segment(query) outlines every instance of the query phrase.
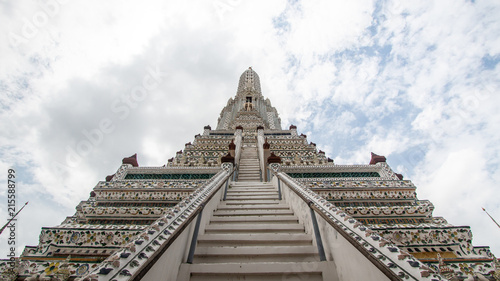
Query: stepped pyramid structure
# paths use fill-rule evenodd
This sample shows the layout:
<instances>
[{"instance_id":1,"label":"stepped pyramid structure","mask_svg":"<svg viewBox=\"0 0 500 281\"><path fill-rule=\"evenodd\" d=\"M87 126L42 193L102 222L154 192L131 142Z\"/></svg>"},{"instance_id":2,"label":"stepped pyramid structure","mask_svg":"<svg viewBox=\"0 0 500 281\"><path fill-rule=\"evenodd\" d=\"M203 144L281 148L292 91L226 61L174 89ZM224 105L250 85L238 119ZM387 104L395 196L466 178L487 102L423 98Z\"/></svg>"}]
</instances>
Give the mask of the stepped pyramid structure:
<instances>
[{"instance_id":1,"label":"stepped pyramid structure","mask_svg":"<svg viewBox=\"0 0 500 281\"><path fill-rule=\"evenodd\" d=\"M416 188L412 182L393 172L383 156L373 154L369 164L355 165L337 165L303 135L299 135L294 125L283 131L277 111L262 94L258 74L250 68L241 75L236 96L228 101L221 113L215 130L208 126L163 166L155 167L139 167L136 155L124 158L117 172L95 186L88 199L79 204L74 215L66 218L60 225L42 228L38 245L26 248L19 259L12 264L5 260L0 263L1 277L5 280L293 280L495 280L499 280L499 264L487 247L472 247L472 234L469 227L451 225L442 218L432 216L433 206L431 202L416 198Z\"/></svg>"}]
</instances>

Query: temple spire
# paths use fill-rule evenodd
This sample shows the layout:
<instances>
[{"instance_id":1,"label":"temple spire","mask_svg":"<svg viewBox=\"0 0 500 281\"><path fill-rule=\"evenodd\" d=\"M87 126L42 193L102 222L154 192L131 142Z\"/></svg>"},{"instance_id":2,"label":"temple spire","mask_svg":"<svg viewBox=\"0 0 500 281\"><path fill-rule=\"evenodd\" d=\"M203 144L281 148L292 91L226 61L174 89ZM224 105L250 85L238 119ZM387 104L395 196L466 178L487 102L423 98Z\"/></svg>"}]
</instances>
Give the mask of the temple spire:
<instances>
[{"instance_id":1,"label":"temple spire","mask_svg":"<svg viewBox=\"0 0 500 281\"><path fill-rule=\"evenodd\" d=\"M253 67L249 67L240 77L237 94L240 95L244 95L250 93L248 92L252 92L255 94L261 95L262 94L261 90L260 81L258 74L251 68Z\"/></svg>"},{"instance_id":2,"label":"temple spire","mask_svg":"<svg viewBox=\"0 0 500 281\"><path fill-rule=\"evenodd\" d=\"M236 97L230 98L226 106L221 113L218 121L217 130L222 130L233 129L241 125L245 130L250 130L254 131L258 125L271 130L281 129L281 121L275 108L271 105L270 101L265 99L262 94L259 75L250 67L242 73L240 77Z\"/></svg>"}]
</instances>

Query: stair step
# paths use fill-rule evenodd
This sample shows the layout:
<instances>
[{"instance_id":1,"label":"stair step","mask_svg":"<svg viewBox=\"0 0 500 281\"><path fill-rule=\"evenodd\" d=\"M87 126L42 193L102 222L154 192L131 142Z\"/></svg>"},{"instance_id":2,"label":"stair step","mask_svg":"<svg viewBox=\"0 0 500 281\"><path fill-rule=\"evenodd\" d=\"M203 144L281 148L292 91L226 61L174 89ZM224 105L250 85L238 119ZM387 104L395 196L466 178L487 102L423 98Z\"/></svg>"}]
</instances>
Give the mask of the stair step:
<instances>
[{"instance_id":1,"label":"stair step","mask_svg":"<svg viewBox=\"0 0 500 281\"><path fill-rule=\"evenodd\" d=\"M242 210L263 209L269 209L267 210L276 209L284 209L288 210L289 209L288 205L284 204L242 204L238 205L219 205L216 210Z\"/></svg>"},{"instance_id":2,"label":"stair step","mask_svg":"<svg viewBox=\"0 0 500 281\"><path fill-rule=\"evenodd\" d=\"M241 190L228 189L227 194L228 195L239 195L243 196L262 195L278 195L278 191L273 189L269 189L267 190L263 189L257 190L247 190L239 189Z\"/></svg>"},{"instance_id":3,"label":"stair step","mask_svg":"<svg viewBox=\"0 0 500 281\"><path fill-rule=\"evenodd\" d=\"M233 193L249 194L258 193L270 193L275 192L275 193L279 192L275 189L273 188L267 188L253 189L235 188L229 188L227 192L230 193L230 192Z\"/></svg>"},{"instance_id":4,"label":"stair step","mask_svg":"<svg viewBox=\"0 0 500 281\"><path fill-rule=\"evenodd\" d=\"M254 193L255 194L249 193L233 192L233 191L228 189L227 195L229 196L229 195L233 197L238 197L242 198L251 197L262 196L267 197L272 196L276 196L278 195L278 191L266 192L259 191Z\"/></svg>"},{"instance_id":5,"label":"stair step","mask_svg":"<svg viewBox=\"0 0 500 281\"><path fill-rule=\"evenodd\" d=\"M279 200L277 198L275 199L255 200L236 200L238 199L232 200L228 200L221 204L226 205L248 205L267 204L281 204Z\"/></svg>"},{"instance_id":6,"label":"stair step","mask_svg":"<svg viewBox=\"0 0 500 281\"><path fill-rule=\"evenodd\" d=\"M278 191L274 190L260 190L256 191L236 190L228 190L227 193L227 195L236 196L261 196L274 195L278 195Z\"/></svg>"},{"instance_id":7,"label":"stair step","mask_svg":"<svg viewBox=\"0 0 500 281\"><path fill-rule=\"evenodd\" d=\"M251 183L243 181L239 181L237 182L233 182L229 185L233 187L246 188L254 188L252 189L261 188L274 188L274 186L270 185L266 182L254 183L253 182Z\"/></svg>"},{"instance_id":8,"label":"stair step","mask_svg":"<svg viewBox=\"0 0 500 281\"><path fill-rule=\"evenodd\" d=\"M246 192L243 190L236 190L228 189L227 194L227 195L243 197L265 196L269 196L278 195L278 191L274 190L262 190L256 191Z\"/></svg>"},{"instance_id":9,"label":"stair step","mask_svg":"<svg viewBox=\"0 0 500 281\"><path fill-rule=\"evenodd\" d=\"M273 187L261 186L263 187L255 187L237 186L233 186L235 185L228 187L228 191L234 190L238 191L239 190L256 191L259 191L264 190L262 191L269 190L278 190ZM258 182L254 183L257 184L257 183Z\"/></svg>"},{"instance_id":10,"label":"stair step","mask_svg":"<svg viewBox=\"0 0 500 281\"><path fill-rule=\"evenodd\" d=\"M242 187L230 187L228 190L228 192L249 192L247 193L256 192L268 192L272 191L276 192L277 191L275 188L271 187L252 188Z\"/></svg>"},{"instance_id":11,"label":"stair step","mask_svg":"<svg viewBox=\"0 0 500 281\"><path fill-rule=\"evenodd\" d=\"M233 182L229 185L232 187L245 188L253 189L264 188L274 188L274 186L269 184L268 182L253 183L249 183L244 181L239 181L235 182Z\"/></svg>"},{"instance_id":12,"label":"stair step","mask_svg":"<svg viewBox=\"0 0 500 281\"><path fill-rule=\"evenodd\" d=\"M230 185L228 191L230 190L234 190L251 191L260 191L273 190L277 190L277 189L271 186L258 186L256 185L260 183L254 183L255 186L251 187L240 185Z\"/></svg>"},{"instance_id":13,"label":"stair step","mask_svg":"<svg viewBox=\"0 0 500 281\"><path fill-rule=\"evenodd\" d=\"M229 223L233 224L238 223L248 223L252 222L259 223L283 223L298 222L298 217L290 215L288 216L283 215L275 216L269 215L271 216L215 216L211 218L211 223Z\"/></svg>"},{"instance_id":14,"label":"stair step","mask_svg":"<svg viewBox=\"0 0 500 281\"><path fill-rule=\"evenodd\" d=\"M243 181L238 181L236 182L232 182L231 185L240 186L245 186L245 185L253 187L268 186L274 186L271 183L267 182L262 182L258 184L251 183L247 183Z\"/></svg>"},{"instance_id":15,"label":"stair step","mask_svg":"<svg viewBox=\"0 0 500 281\"><path fill-rule=\"evenodd\" d=\"M280 280L305 280L316 281L323 280L322 273L324 269L324 263L315 261L311 262L273 262L251 263L230 263L210 264L206 263L198 264L182 264L189 269L181 268L181 271L186 271L191 272L191 281L204 280L208 281L217 280L241 280L250 281L265 280L269 281Z\"/></svg>"},{"instance_id":16,"label":"stair step","mask_svg":"<svg viewBox=\"0 0 500 281\"><path fill-rule=\"evenodd\" d=\"M206 227L205 232L208 233L239 233L243 232L256 233L266 233L291 232L295 233L300 232L304 233L304 227L298 223L280 224L249 223L247 224L211 224Z\"/></svg>"},{"instance_id":17,"label":"stair step","mask_svg":"<svg viewBox=\"0 0 500 281\"><path fill-rule=\"evenodd\" d=\"M313 246L295 246L291 247L287 246L254 246L250 247L196 247L196 254L203 255L255 255L259 254L266 255L276 255L299 254L316 254L317 248Z\"/></svg>"},{"instance_id":18,"label":"stair step","mask_svg":"<svg viewBox=\"0 0 500 281\"><path fill-rule=\"evenodd\" d=\"M262 245L260 246L269 245L285 245L289 246L302 245L312 245L312 236L307 234L291 233L273 233L269 234L255 233L247 233L243 234L239 233L233 233L229 234L203 234L198 236L198 245L205 246L209 245L214 246L241 246Z\"/></svg>"},{"instance_id":19,"label":"stair step","mask_svg":"<svg viewBox=\"0 0 500 281\"><path fill-rule=\"evenodd\" d=\"M260 184L258 185L265 185L272 186L272 184L268 182L263 182ZM244 182L233 182L233 184L238 185L243 185L246 183Z\"/></svg>"},{"instance_id":20,"label":"stair step","mask_svg":"<svg viewBox=\"0 0 500 281\"><path fill-rule=\"evenodd\" d=\"M194 263L219 263L252 262L293 262L314 261L319 261L319 257L316 248L312 246L268 246L264 247L257 246L253 247L201 247L197 248L197 253L194 257Z\"/></svg>"},{"instance_id":21,"label":"stair step","mask_svg":"<svg viewBox=\"0 0 500 281\"><path fill-rule=\"evenodd\" d=\"M250 179L251 178L247 178L244 180L249 181L260 182L260 178Z\"/></svg>"},{"instance_id":22,"label":"stair step","mask_svg":"<svg viewBox=\"0 0 500 281\"><path fill-rule=\"evenodd\" d=\"M230 195L232 196L227 195L226 199L229 200L235 199L238 200L244 199L247 200L254 200L271 199L278 199L278 195L274 196L248 196Z\"/></svg>"},{"instance_id":23,"label":"stair step","mask_svg":"<svg viewBox=\"0 0 500 281\"><path fill-rule=\"evenodd\" d=\"M259 215L257 216L278 215L293 215L293 211L292 211L288 209L283 210L281 209L264 210L260 209L254 210L256 209L251 209L249 210L220 210L214 211L213 215L216 216L252 216Z\"/></svg>"}]
</instances>

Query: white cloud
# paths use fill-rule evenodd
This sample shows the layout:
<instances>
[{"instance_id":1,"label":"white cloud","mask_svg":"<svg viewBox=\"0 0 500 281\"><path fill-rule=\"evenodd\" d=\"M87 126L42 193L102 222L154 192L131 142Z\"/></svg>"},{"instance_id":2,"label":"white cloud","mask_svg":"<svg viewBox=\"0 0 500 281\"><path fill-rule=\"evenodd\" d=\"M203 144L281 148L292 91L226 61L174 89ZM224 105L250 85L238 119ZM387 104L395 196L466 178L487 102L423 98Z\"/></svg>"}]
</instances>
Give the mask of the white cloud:
<instances>
[{"instance_id":1,"label":"white cloud","mask_svg":"<svg viewBox=\"0 0 500 281\"><path fill-rule=\"evenodd\" d=\"M337 51L341 51L347 48L357 45L371 23L370 15L373 10L373 1L352 1L348 2L334 1L305 1L297 4L297 9L292 10L286 19L289 21L290 31L287 40L288 50L302 60L305 67L316 63L315 56L328 54Z\"/></svg>"}]
</instances>

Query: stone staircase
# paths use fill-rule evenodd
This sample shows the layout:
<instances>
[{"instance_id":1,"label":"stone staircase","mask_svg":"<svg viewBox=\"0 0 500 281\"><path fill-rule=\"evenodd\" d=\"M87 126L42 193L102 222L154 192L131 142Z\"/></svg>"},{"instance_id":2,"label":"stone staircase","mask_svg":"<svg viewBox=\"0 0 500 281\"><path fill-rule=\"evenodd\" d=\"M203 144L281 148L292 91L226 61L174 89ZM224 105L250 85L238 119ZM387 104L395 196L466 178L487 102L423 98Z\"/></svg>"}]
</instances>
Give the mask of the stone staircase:
<instances>
[{"instance_id":1,"label":"stone staircase","mask_svg":"<svg viewBox=\"0 0 500 281\"><path fill-rule=\"evenodd\" d=\"M243 169L246 172L240 173L239 182L233 182L228 190L226 201L220 202L204 232L200 233L194 257L193 264L182 264L178 276L178 281L190 280L194 281L203 280L207 281L218 280L338 280L331 263L320 262L312 237L312 233L305 233L304 227L285 202L278 199L278 192L270 183L258 182L254 174L253 181L241 181L241 176L248 180L252 171L258 175L258 170ZM251 149L245 148L246 153L242 155L241 161L245 163L245 157L254 153ZM250 167L242 164L239 169Z\"/></svg>"},{"instance_id":2,"label":"stone staircase","mask_svg":"<svg viewBox=\"0 0 500 281\"><path fill-rule=\"evenodd\" d=\"M257 182L261 181L259 163L257 152L257 147L243 147L241 153L239 167L238 181L246 181Z\"/></svg>"}]
</instances>

